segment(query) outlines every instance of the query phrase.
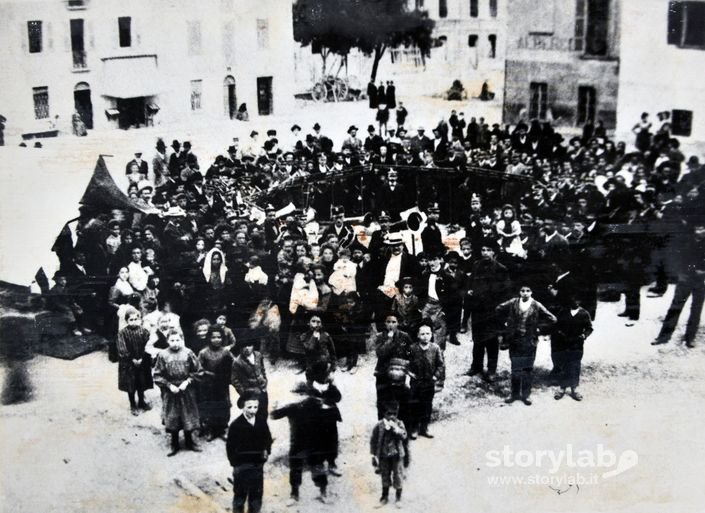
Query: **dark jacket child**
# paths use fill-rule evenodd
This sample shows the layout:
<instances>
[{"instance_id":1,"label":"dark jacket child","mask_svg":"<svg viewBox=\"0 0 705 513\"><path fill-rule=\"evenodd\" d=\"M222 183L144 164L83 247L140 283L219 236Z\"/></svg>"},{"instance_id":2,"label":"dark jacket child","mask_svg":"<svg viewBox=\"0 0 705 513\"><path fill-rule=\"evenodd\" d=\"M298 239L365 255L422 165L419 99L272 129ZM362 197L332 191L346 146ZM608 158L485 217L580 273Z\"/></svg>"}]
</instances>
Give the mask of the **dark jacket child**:
<instances>
[{"instance_id":1,"label":"dark jacket child","mask_svg":"<svg viewBox=\"0 0 705 513\"><path fill-rule=\"evenodd\" d=\"M266 419L268 415L268 398L267 387L268 381L264 361L262 354L254 350L254 340L250 339L239 344L239 355L232 361L231 376L231 383L240 397L248 393L256 392L260 403L257 415Z\"/></svg>"},{"instance_id":2,"label":"dark jacket child","mask_svg":"<svg viewBox=\"0 0 705 513\"><path fill-rule=\"evenodd\" d=\"M339 390L334 384L331 377L327 383L321 384L315 382L310 392L313 397L317 397L322 400L320 420L321 418L321 424L318 432L321 439L321 450L328 465L328 474L338 477L343 475L338 469L336 462L339 449L338 422L342 422L342 418L337 403L341 402L342 396Z\"/></svg>"},{"instance_id":3,"label":"dark jacket child","mask_svg":"<svg viewBox=\"0 0 705 513\"><path fill-rule=\"evenodd\" d=\"M204 434L208 432L208 440L210 441L225 434L230 418L230 407L229 388L233 358L232 354L223 345L225 339L223 327L217 326L211 326L208 337L210 344L199 353L198 358L204 372L199 385L199 408Z\"/></svg>"},{"instance_id":4,"label":"dark jacket child","mask_svg":"<svg viewBox=\"0 0 705 513\"><path fill-rule=\"evenodd\" d=\"M522 285L519 292L519 297L505 302L496 307L496 311L504 327L500 349L509 349L511 365L511 395L504 401L509 404L520 398L528 406L532 404L530 398L536 349L541 325L540 320L545 318L550 324L556 323L556 317L539 302L532 298L532 288L527 285Z\"/></svg>"},{"instance_id":5,"label":"dark jacket child","mask_svg":"<svg viewBox=\"0 0 705 513\"><path fill-rule=\"evenodd\" d=\"M404 474L404 468L408 466L410 461L408 449L407 431L403 422L397 418L399 407L398 403L393 401L386 404L384 410L384 416L373 428L370 444L370 449L372 456L372 464L381 476L382 484L382 494L380 498L381 505L387 504L390 485L395 487L396 493L396 502L400 503L402 494Z\"/></svg>"},{"instance_id":6,"label":"dark jacket child","mask_svg":"<svg viewBox=\"0 0 705 513\"><path fill-rule=\"evenodd\" d=\"M418 341L411 346L411 358L410 362L412 423L410 427L410 439L415 439L417 434L429 438L433 438L428 429L431 417L434 394L442 389L445 377L445 365L443 354L438 345L432 341L433 336L432 325L425 323L418 327Z\"/></svg>"},{"instance_id":7,"label":"dark jacket child","mask_svg":"<svg viewBox=\"0 0 705 513\"><path fill-rule=\"evenodd\" d=\"M322 322L320 316L314 315L309 320L309 330L302 335L302 343L305 351L306 369L306 378L308 386L311 387L314 381L325 382L331 372L334 372L336 368L337 357L334 343L331 337L327 332L322 330Z\"/></svg>"},{"instance_id":8,"label":"dark jacket child","mask_svg":"<svg viewBox=\"0 0 705 513\"><path fill-rule=\"evenodd\" d=\"M591 318L588 312L582 308L576 296L572 295L569 299L567 305L558 312L556 325L555 323L551 337L551 344L554 363L558 370L558 383L561 389L555 393L554 397L557 401L564 396L567 388L571 388L570 396L577 401L582 400L582 396L577 390L580 376L584 342L593 331Z\"/></svg>"},{"instance_id":9,"label":"dark jacket child","mask_svg":"<svg viewBox=\"0 0 705 513\"><path fill-rule=\"evenodd\" d=\"M292 506L297 504L299 500L299 489L301 485L304 467L308 466L311 472L313 481L320 491L317 499L323 503L327 502L327 492L328 480L324 465L327 454L327 448L320 434L321 425L326 426L329 413L322 408L323 402L321 398L309 394L306 398L298 402L275 409L271 414L272 419L288 418L290 427L290 444L289 455L291 495L287 505ZM307 387L308 391L312 390Z\"/></svg>"},{"instance_id":10,"label":"dark jacket child","mask_svg":"<svg viewBox=\"0 0 705 513\"><path fill-rule=\"evenodd\" d=\"M396 284L399 292L395 296L392 303L392 312L395 313L399 322L399 329L408 333L414 333L421 320L421 316L419 308L419 298L414 292L414 286L412 278L408 277L404 277Z\"/></svg>"},{"instance_id":11,"label":"dark jacket child","mask_svg":"<svg viewBox=\"0 0 705 513\"><path fill-rule=\"evenodd\" d=\"M198 378L202 371L199 360L193 352L184 346L183 338L180 332L174 329L169 334L167 341L170 347L158 353L154 370L154 381L162 389L163 411L163 423L166 429L171 435L171 450L168 456L174 456L179 450L179 441L178 434L180 430L184 430L186 448L195 452L200 452L200 448L195 444L192 438L192 431L200 427L200 418L195 389L192 381Z\"/></svg>"},{"instance_id":12,"label":"dark jacket child","mask_svg":"<svg viewBox=\"0 0 705 513\"><path fill-rule=\"evenodd\" d=\"M151 372L151 359L145 349L150 337L148 330L142 327L142 320L140 312L131 307L125 314L126 326L118 333L117 342L117 349L119 361L118 366L118 386L121 391L127 392L130 403L132 415L138 415L138 408L145 410L152 409L144 400L144 391L152 388L153 384ZM138 398L138 402L135 401L135 393Z\"/></svg>"},{"instance_id":13,"label":"dark jacket child","mask_svg":"<svg viewBox=\"0 0 705 513\"><path fill-rule=\"evenodd\" d=\"M247 392L238 398L237 405L244 412L229 426L226 443L226 447L228 459L233 469L233 513L244 513L246 501L249 503L249 513L259 513L262 505L263 487L263 466L271 453L272 437L265 418L258 414L260 402L257 392Z\"/></svg>"},{"instance_id":14,"label":"dark jacket child","mask_svg":"<svg viewBox=\"0 0 705 513\"><path fill-rule=\"evenodd\" d=\"M397 317L390 313L385 320L385 331L378 334L375 343L377 362L375 369L377 400L378 419L383 419L385 406L390 401L396 401L399 406L399 417L405 424L410 423L409 389L407 385L408 367L411 356L411 349L412 341L407 333L399 330Z\"/></svg>"},{"instance_id":15,"label":"dark jacket child","mask_svg":"<svg viewBox=\"0 0 705 513\"><path fill-rule=\"evenodd\" d=\"M334 336L337 354L346 358L345 365L342 370L353 373L357 372L358 356L366 351L366 334L369 323L365 321L366 317L357 292L346 292L342 297L343 302L333 311L331 328Z\"/></svg>"}]
</instances>

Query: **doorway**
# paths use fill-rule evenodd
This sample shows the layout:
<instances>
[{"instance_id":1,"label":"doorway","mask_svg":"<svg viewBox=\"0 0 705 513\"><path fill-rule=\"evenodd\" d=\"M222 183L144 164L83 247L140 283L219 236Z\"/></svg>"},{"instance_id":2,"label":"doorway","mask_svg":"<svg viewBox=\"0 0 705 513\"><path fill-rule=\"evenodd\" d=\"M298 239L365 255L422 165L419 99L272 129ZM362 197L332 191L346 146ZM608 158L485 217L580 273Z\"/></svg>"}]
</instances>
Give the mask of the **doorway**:
<instances>
[{"instance_id":1,"label":"doorway","mask_svg":"<svg viewBox=\"0 0 705 513\"><path fill-rule=\"evenodd\" d=\"M259 115L269 115L273 113L273 102L272 85L273 77L257 77L257 94Z\"/></svg>"},{"instance_id":2,"label":"doorway","mask_svg":"<svg viewBox=\"0 0 705 513\"><path fill-rule=\"evenodd\" d=\"M119 111L119 121L118 119L119 128L124 129L128 129L132 127L138 128L146 125L146 104L145 97L137 97L133 98L117 98L117 108Z\"/></svg>"},{"instance_id":3,"label":"doorway","mask_svg":"<svg viewBox=\"0 0 705 513\"><path fill-rule=\"evenodd\" d=\"M74 107L81 117L84 124L87 129L93 129L93 112L90 86L85 82L79 82L74 89Z\"/></svg>"},{"instance_id":4,"label":"doorway","mask_svg":"<svg viewBox=\"0 0 705 513\"><path fill-rule=\"evenodd\" d=\"M231 119L235 119L237 111L236 86L234 77L230 76L225 76L224 85L225 111L227 116Z\"/></svg>"}]
</instances>

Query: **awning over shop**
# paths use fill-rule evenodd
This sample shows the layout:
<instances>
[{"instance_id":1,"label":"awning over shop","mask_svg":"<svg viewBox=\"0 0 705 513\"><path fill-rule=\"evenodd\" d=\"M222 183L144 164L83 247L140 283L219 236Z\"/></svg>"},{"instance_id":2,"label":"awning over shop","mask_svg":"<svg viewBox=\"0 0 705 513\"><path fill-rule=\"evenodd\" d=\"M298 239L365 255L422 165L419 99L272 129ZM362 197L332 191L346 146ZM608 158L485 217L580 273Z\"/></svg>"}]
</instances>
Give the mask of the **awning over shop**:
<instances>
[{"instance_id":1,"label":"awning over shop","mask_svg":"<svg viewBox=\"0 0 705 513\"><path fill-rule=\"evenodd\" d=\"M128 98L152 96L159 93L158 86L159 82L158 77L157 58L155 54L144 55L112 57L103 59L103 95L119 98Z\"/></svg>"}]
</instances>

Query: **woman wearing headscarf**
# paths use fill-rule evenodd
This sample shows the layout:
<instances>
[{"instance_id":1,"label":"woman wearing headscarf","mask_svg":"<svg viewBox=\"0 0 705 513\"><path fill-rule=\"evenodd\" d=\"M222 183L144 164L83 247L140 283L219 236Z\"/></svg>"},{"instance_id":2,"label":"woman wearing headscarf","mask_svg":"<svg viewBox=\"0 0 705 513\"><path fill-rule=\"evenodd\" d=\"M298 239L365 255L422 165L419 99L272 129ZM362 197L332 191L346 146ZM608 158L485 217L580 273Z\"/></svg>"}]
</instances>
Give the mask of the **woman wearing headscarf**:
<instances>
[{"instance_id":1,"label":"woman wearing headscarf","mask_svg":"<svg viewBox=\"0 0 705 513\"><path fill-rule=\"evenodd\" d=\"M203 312L203 316L209 319L214 318L230 304L229 295L232 284L230 276L225 261L225 255L219 248L213 248L207 253L203 263L202 273L203 277L203 281L201 285L201 295Z\"/></svg>"}]
</instances>

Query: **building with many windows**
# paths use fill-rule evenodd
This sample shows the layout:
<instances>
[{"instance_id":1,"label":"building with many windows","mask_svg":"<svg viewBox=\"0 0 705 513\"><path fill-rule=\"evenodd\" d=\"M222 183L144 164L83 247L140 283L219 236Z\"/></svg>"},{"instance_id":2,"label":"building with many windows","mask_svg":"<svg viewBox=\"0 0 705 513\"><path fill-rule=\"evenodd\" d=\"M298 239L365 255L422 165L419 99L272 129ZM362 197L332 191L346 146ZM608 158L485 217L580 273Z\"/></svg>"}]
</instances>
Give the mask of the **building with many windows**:
<instances>
[{"instance_id":1,"label":"building with many windows","mask_svg":"<svg viewBox=\"0 0 705 513\"><path fill-rule=\"evenodd\" d=\"M182 0L178 2L167 0L2 0L0 23L0 61L3 71L0 77L0 114L6 118L6 135L41 133L57 128L68 130L74 113L78 112L87 127L101 129L139 127L162 123L182 122L197 118L234 118L240 105L246 103L250 116L285 112L293 108L292 61L277 56L292 54L294 48L291 9L288 3L275 0Z\"/></svg>"},{"instance_id":2,"label":"building with many windows","mask_svg":"<svg viewBox=\"0 0 705 513\"><path fill-rule=\"evenodd\" d=\"M705 74L705 0L623 0L622 8L625 18L631 21L623 26L621 39L619 88L620 96L617 119L617 132L632 141L631 130L640 118L642 112L649 112L654 132L664 121L671 124L672 132L685 144L697 144L705 148L705 87L702 80Z\"/></svg>"},{"instance_id":3,"label":"building with many windows","mask_svg":"<svg viewBox=\"0 0 705 513\"><path fill-rule=\"evenodd\" d=\"M398 90L404 95L440 95L449 89L455 79L461 80L469 96L478 96L484 81L500 100L504 85L504 54L506 42L507 0L409 0L408 9L427 11L430 18L435 21L434 37L435 45L432 49L430 58L423 59L418 49L412 47L387 50L380 63L377 75L378 81L394 80ZM302 92L310 88L322 76L321 61L318 55L319 49L309 46L295 50L297 89ZM372 60L354 49L348 57L348 73L357 78L357 86L364 90L371 74ZM332 65L334 74L337 68Z\"/></svg>"},{"instance_id":4,"label":"building with many windows","mask_svg":"<svg viewBox=\"0 0 705 513\"><path fill-rule=\"evenodd\" d=\"M615 128L619 82L620 28L620 2L616 0L509 0L509 17L506 59L505 93L503 115L505 122L514 123L521 119L551 119L557 126L576 127L601 120L607 128Z\"/></svg>"}]
</instances>

